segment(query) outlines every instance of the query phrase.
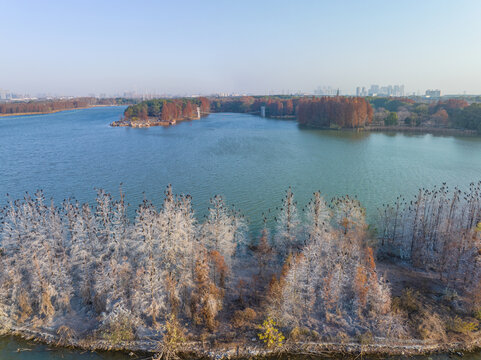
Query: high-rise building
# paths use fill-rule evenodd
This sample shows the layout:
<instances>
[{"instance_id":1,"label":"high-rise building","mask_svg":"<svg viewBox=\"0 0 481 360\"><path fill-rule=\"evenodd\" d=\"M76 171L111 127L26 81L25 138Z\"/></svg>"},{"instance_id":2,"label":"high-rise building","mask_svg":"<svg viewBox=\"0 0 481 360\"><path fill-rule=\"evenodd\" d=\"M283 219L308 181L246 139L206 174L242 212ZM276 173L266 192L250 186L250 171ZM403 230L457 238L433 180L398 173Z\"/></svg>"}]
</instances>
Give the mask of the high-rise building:
<instances>
[{"instance_id":1,"label":"high-rise building","mask_svg":"<svg viewBox=\"0 0 481 360\"><path fill-rule=\"evenodd\" d=\"M336 95L337 91L337 89L330 87L332 86L323 87L319 86L315 91L316 96L317 95L328 96L332 96Z\"/></svg>"},{"instance_id":2,"label":"high-rise building","mask_svg":"<svg viewBox=\"0 0 481 360\"><path fill-rule=\"evenodd\" d=\"M428 89L427 91L426 89L425 96L428 97L440 97L441 95L441 91L438 89L432 90L434 89Z\"/></svg>"},{"instance_id":3,"label":"high-rise building","mask_svg":"<svg viewBox=\"0 0 481 360\"><path fill-rule=\"evenodd\" d=\"M371 96L375 96L379 94L380 90L380 89L378 85L371 85L370 89L369 90L369 95Z\"/></svg>"},{"instance_id":4,"label":"high-rise building","mask_svg":"<svg viewBox=\"0 0 481 360\"><path fill-rule=\"evenodd\" d=\"M360 87L357 87L356 90L356 95L357 97L361 96L361 91Z\"/></svg>"},{"instance_id":5,"label":"high-rise building","mask_svg":"<svg viewBox=\"0 0 481 360\"><path fill-rule=\"evenodd\" d=\"M404 96L404 85L391 85L381 86L373 84L373 86L372 84L367 92L364 87L363 87L361 92L362 96L386 96L399 97Z\"/></svg>"},{"instance_id":6,"label":"high-rise building","mask_svg":"<svg viewBox=\"0 0 481 360\"><path fill-rule=\"evenodd\" d=\"M6 90L4 90L0 89L0 100L6 100L7 98L8 91Z\"/></svg>"}]
</instances>

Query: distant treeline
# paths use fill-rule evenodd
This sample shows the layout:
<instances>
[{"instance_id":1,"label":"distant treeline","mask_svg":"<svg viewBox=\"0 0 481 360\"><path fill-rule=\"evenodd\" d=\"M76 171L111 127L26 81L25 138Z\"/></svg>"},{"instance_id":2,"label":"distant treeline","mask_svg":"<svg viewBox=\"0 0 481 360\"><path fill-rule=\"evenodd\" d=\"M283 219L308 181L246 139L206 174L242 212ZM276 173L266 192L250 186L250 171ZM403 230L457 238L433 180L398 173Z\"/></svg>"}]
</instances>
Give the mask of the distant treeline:
<instances>
[{"instance_id":1,"label":"distant treeline","mask_svg":"<svg viewBox=\"0 0 481 360\"><path fill-rule=\"evenodd\" d=\"M308 97L310 98L277 96L273 97L247 97L217 99L212 101L211 106L211 110L215 112L229 112L250 113L259 114L261 111L261 107L265 107L265 115L268 117L292 117L296 116L300 124L318 127L361 127L371 122L373 114L372 106L364 98L338 97Z\"/></svg>"},{"instance_id":2,"label":"distant treeline","mask_svg":"<svg viewBox=\"0 0 481 360\"><path fill-rule=\"evenodd\" d=\"M127 120L146 120L150 117L159 119L163 121L167 121L189 119L197 117L197 107L200 107L201 114L205 114L210 112L210 101L204 97L197 98L188 98L166 99L156 99L144 101L138 104L129 106L124 113L124 118Z\"/></svg>"},{"instance_id":3,"label":"distant treeline","mask_svg":"<svg viewBox=\"0 0 481 360\"><path fill-rule=\"evenodd\" d=\"M453 98L445 100L433 101L416 101L406 98L381 98L373 97L367 99L375 109L374 118L374 123L382 123L388 126L404 126L452 128L473 130L481 134L481 104L476 102L468 103L465 99Z\"/></svg>"},{"instance_id":4,"label":"distant treeline","mask_svg":"<svg viewBox=\"0 0 481 360\"><path fill-rule=\"evenodd\" d=\"M297 104L299 103L300 99L299 97L289 97L279 96L269 97L263 96L259 97L247 96L236 97L217 99L211 101L211 111L216 112L252 113L261 113L261 107L264 105L267 117L295 117Z\"/></svg>"},{"instance_id":5,"label":"distant treeline","mask_svg":"<svg viewBox=\"0 0 481 360\"><path fill-rule=\"evenodd\" d=\"M35 101L6 103L0 104L0 114L11 114L34 113L45 113L80 108L84 108L96 105L120 105L134 102L127 99L119 98L99 99L92 97L79 97L79 98L56 100Z\"/></svg>"},{"instance_id":6,"label":"distant treeline","mask_svg":"<svg viewBox=\"0 0 481 360\"><path fill-rule=\"evenodd\" d=\"M261 107L265 107L265 115L268 117L297 117L300 124L317 127L361 127L371 122L373 115L373 110L370 104L364 98L348 97L311 97L307 98L299 97L280 96L268 97L256 97L247 96L241 97L218 99L213 100L211 104L211 110L215 112L232 112L261 114Z\"/></svg>"},{"instance_id":7,"label":"distant treeline","mask_svg":"<svg viewBox=\"0 0 481 360\"><path fill-rule=\"evenodd\" d=\"M259 114L264 107L265 117L282 118L296 118L301 125L323 128L358 128L370 125L379 126L433 128L459 129L476 131L481 133L481 103L470 103L460 98L454 98L443 100L377 97L316 97L278 96L251 96L216 98L193 98L157 99L145 101L127 108L124 114L124 120L143 122L154 119L168 122L197 117L196 106L200 106L202 115L211 112L225 112Z\"/></svg>"}]
</instances>

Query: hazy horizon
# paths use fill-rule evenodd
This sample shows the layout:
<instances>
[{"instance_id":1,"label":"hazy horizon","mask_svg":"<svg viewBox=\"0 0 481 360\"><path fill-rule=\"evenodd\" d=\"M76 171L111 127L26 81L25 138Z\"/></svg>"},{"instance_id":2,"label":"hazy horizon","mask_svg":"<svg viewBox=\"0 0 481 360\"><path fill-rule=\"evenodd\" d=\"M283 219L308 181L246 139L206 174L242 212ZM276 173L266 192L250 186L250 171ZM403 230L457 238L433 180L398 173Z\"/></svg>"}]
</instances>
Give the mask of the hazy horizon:
<instances>
[{"instance_id":1,"label":"hazy horizon","mask_svg":"<svg viewBox=\"0 0 481 360\"><path fill-rule=\"evenodd\" d=\"M2 2L2 19L0 27L3 48L0 66L0 89L32 94L45 93L72 95L111 94L129 91L175 94L247 93L252 94L312 92L319 86L332 86L347 94L353 93L357 86L404 84L408 94L439 88L443 94L481 94L481 50L477 43L481 25L477 18L481 10L481 1L467 0L454 2L429 0L421 2L345 1L335 3L326 1L200 2L189 1L165 2L139 1L94 2L28 1Z\"/></svg>"}]
</instances>

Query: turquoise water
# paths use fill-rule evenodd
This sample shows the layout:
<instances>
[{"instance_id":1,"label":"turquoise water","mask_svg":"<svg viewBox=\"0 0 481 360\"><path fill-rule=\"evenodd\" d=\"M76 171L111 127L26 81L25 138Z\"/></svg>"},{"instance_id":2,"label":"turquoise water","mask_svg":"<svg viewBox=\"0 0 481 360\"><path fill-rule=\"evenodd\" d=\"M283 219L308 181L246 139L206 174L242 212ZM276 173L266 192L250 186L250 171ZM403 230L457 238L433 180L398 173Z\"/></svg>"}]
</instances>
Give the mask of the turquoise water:
<instances>
[{"instance_id":1,"label":"turquoise water","mask_svg":"<svg viewBox=\"0 0 481 360\"><path fill-rule=\"evenodd\" d=\"M163 192L167 184L172 183L176 193L191 194L198 214L203 214L211 196L221 194L250 220L251 231L256 234L262 220L262 214L279 205L285 190L291 185L300 205L304 205L314 191L321 190L327 198L343 194L357 195L366 208L372 220L377 207L396 198L398 194L414 195L419 187L430 187L446 182L451 185L467 186L470 182L481 180L481 138L425 135L343 132L301 129L294 121L271 120L244 114L213 114L200 120L182 123L170 128L157 127L145 129L113 128L107 126L122 114L124 107L103 107L41 115L0 118L0 205L6 205L8 192L13 199L22 197L25 191L33 192L39 188L58 203L67 197L90 202L95 198L95 187L100 187L117 195L120 182L131 205L131 214L145 196L160 205ZM59 356L40 347L38 351L7 354L7 350L22 347L10 338L0 340L0 358L25 359L55 359ZM66 358L71 353L59 353ZM81 358L90 359L85 353Z\"/></svg>"},{"instance_id":2,"label":"turquoise water","mask_svg":"<svg viewBox=\"0 0 481 360\"><path fill-rule=\"evenodd\" d=\"M22 197L25 191L33 192L40 187L46 195L60 201L67 197L74 197L81 201L93 201L96 187L101 187L117 195L120 182L133 210L146 197L159 204L166 185L172 182L175 193L190 193L199 214L206 210L210 196L221 193L229 204L233 204L251 220L251 227L255 228L261 223L261 214L279 205L285 190L291 185L299 204L306 204L313 191L320 190L328 197L347 194L357 195L372 216L381 203L392 200L399 194L414 195L419 187L429 187L445 182L452 185L466 185L473 181L481 180L481 138L444 136L343 132L300 129L294 121L271 120L244 114L213 114L201 120L186 122L170 128L156 127L144 129L112 128L107 125L123 112L124 107L108 107L63 112L55 114L0 118L0 205L8 201L4 194L9 193L13 199Z\"/></svg>"}]
</instances>

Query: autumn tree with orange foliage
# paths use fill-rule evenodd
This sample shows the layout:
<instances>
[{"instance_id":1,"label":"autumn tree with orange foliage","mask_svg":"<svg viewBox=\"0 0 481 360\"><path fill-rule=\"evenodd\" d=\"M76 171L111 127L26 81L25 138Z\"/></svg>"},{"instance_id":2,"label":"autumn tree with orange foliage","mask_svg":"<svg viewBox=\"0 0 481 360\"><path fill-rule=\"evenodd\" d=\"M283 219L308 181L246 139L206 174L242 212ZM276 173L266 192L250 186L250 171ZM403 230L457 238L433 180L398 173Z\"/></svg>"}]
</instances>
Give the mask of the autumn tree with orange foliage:
<instances>
[{"instance_id":1,"label":"autumn tree with orange foliage","mask_svg":"<svg viewBox=\"0 0 481 360\"><path fill-rule=\"evenodd\" d=\"M193 319L196 324L205 326L210 331L214 331L217 326L216 316L222 307L222 292L215 284L210 275L209 258L206 250L202 250L196 262L195 269L195 281L194 290L192 295L191 310Z\"/></svg>"},{"instance_id":2,"label":"autumn tree with orange foliage","mask_svg":"<svg viewBox=\"0 0 481 360\"><path fill-rule=\"evenodd\" d=\"M298 103L297 112L298 122L302 125L317 127L323 127L327 128L331 127L352 128L364 127L372 122L373 112L371 105L364 98L356 97L341 97L315 97L307 99L303 99Z\"/></svg>"}]
</instances>

